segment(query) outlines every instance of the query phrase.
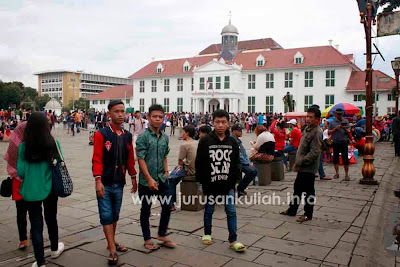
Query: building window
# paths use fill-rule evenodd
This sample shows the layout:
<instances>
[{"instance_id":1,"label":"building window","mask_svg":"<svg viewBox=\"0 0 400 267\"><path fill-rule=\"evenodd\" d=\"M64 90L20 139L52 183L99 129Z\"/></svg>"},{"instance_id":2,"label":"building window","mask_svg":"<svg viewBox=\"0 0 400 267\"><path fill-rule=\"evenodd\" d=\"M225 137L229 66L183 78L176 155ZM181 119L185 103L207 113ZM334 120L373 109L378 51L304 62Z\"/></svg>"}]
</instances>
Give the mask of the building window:
<instances>
[{"instance_id":1,"label":"building window","mask_svg":"<svg viewBox=\"0 0 400 267\"><path fill-rule=\"evenodd\" d=\"M392 115L396 113L395 108L396 107L388 107L387 109L387 113L388 115Z\"/></svg>"},{"instance_id":2,"label":"building window","mask_svg":"<svg viewBox=\"0 0 400 267\"><path fill-rule=\"evenodd\" d=\"M157 104L157 99L156 98L152 98L151 101L151 105Z\"/></svg>"},{"instance_id":3,"label":"building window","mask_svg":"<svg viewBox=\"0 0 400 267\"><path fill-rule=\"evenodd\" d=\"M185 72L189 71L189 66L185 65L187 66L184 66L184 70Z\"/></svg>"},{"instance_id":4,"label":"building window","mask_svg":"<svg viewBox=\"0 0 400 267\"><path fill-rule=\"evenodd\" d=\"M157 80L152 80L151 88L151 92L156 92L157 90Z\"/></svg>"},{"instance_id":5,"label":"building window","mask_svg":"<svg viewBox=\"0 0 400 267\"><path fill-rule=\"evenodd\" d=\"M267 72L266 77L266 88L269 89L274 88L274 74L268 74Z\"/></svg>"},{"instance_id":6,"label":"building window","mask_svg":"<svg viewBox=\"0 0 400 267\"><path fill-rule=\"evenodd\" d=\"M145 91L145 81L143 80L144 81L140 81L140 93L144 93Z\"/></svg>"},{"instance_id":7,"label":"building window","mask_svg":"<svg viewBox=\"0 0 400 267\"><path fill-rule=\"evenodd\" d=\"M379 96L381 95L377 94L376 95L375 92L374 90L373 95L373 102L379 101L380 97ZM375 98L375 95L377 96Z\"/></svg>"},{"instance_id":8,"label":"building window","mask_svg":"<svg viewBox=\"0 0 400 267\"><path fill-rule=\"evenodd\" d=\"M162 68L157 68L157 73L161 73L162 72Z\"/></svg>"},{"instance_id":9,"label":"building window","mask_svg":"<svg viewBox=\"0 0 400 267\"><path fill-rule=\"evenodd\" d=\"M225 76L224 79L224 89L230 89L230 76Z\"/></svg>"},{"instance_id":10,"label":"building window","mask_svg":"<svg viewBox=\"0 0 400 267\"><path fill-rule=\"evenodd\" d=\"M126 105L130 105L130 99L126 99L125 102Z\"/></svg>"},{"instance_id":11,"label":"building window","mask_svg":"<svg viewBox=\"0 0 400 267\"><path fill-rule=\"evenodd\" d=\"M249 96L248 99L248 112L251 113L255 113L255 96Z\"/></svg>"},{"instance_id":12,"label":"building window","mask_svg":"<svg viewBox=\"0 0 400 267\"><path fill-rule=\"evenodd\" d=\"M104 105L105 104L105 100L100 100L100 102L99 100L100 104Z\"/></svg>"},{"instance_id":13,"label":"building window","mask_svg":"<svg viewBox=\"0 0 400 267\"><path fill-rule=\"evenodd\" d=\"M139 99L139 108L140 112L144 112L144 108L145 100L146 99L143 98Z\"/></svg>"},{"instance_id":14,"label":"building window","mask_svg":"<svg viewBox=\"0 0 400 267\"><path fill-rule=\"evenodd\" d=\"M166 113L169 113L169 98L164 98L164 109Z\"/></svg>"},{"instance_id":15,"label":"building window","mask_svg":"<svg viewBox=\"0 0 400 267\"><path fill-rule=\"evenodd\" d=\"M183 98L177 98L177 112L183 112Z\"/></svg>"},{"instance_id":16,"label":"building window","mask_svg":"<svg viewBox=\"0 0 400 267\"><path fill-rule=\"evenodd\" d=\"M178 78L177 81L177 91L183 91L183 78Z\"/></svg>"},{"instance_id":17,"label":"building window","mask_svg":"<svg viewBox=\"0 0 400 267\"><path fill-rule=\"evenodd\" d=\"M216 77L216 87L215 85L216 89L221 89L221 77Z\"/></svg>"},{"instance_id":18,"label":"building window","mask_svg":"<svg viewBox=\"0 0 400 267\"><path fill-rule=\"evenodd\" d=\"M285 72L285 88L293 88L293 72Z\"/></svg>"},{"instance_id":19,"label":"building window","mask_svg":"<svg viewBox=\"0 0 400 267\"><path fill-rule=\"evenodd\" d=\"M205 78L203 77L200 78L199 88L200 90L204 90L205 86Z\"/></svg>"},{"instance_id":20,"label":"building window","mask_svg":"<svg viewBox=\"0 0 400 267\"><path fill-rule=\"evenodd\" d=\"M354 95L354 102L357 102L364 101L366 97L364 94L357 94L359 95Z\"/></svg>"},{"instance_id":21,"label":"building window","mask_svg":"<svg viewBox=\"0 0 400 267\"><path fill-rule=\"evenodd\" d=\"M170 90L170 80L169 79L165 79L164 82L164 92L169 92Z\"/></svg>"},{"instance_id":22,"label":"building window","mask_svg":"<svg viewBox=\"0 0 400 267\"><path fill-rule=\"evenodd\" d=\"M269 113L271 112L272 114L273 112L274 97L272 96L266 96L266 112Z\"/></svg>"},{"instance_id":23,"label":"building window","mask_svg":"<svg viewBox=\"0 0 400 267\"><path fill-rule=\"evenodd\" d=\"M98 100L93 100L92 103L94 105L98 104Z\"/></svg>"},{"instance_id":24,"label":"building window","mask_svg":"<svg viewBox=\"0 0 400 267\"><path fill-rule=\"evenodd\" d=\"M264 60L257 60L257 66L264 66Z\"/></svg>"},{"instance_id":25,"label":"building window","mask_svg":"<svg viewBox=\"0 0 400 267\"><path fill-rule=\"evenodd\" d=\"M304 111L306 112L308 109L309 108L313 105L313 96L311 95L305 95L304 106Z\"/></svg>"},{"instance_id":26,"label":"building window","mask_svg":"<svg viewBox=\"0 0 400 267\"><path fill-rule=\"evenodd\" d=\"M194 102L193 98L191 98L191 112L193 112L193 102Z\"/></svg>"},{"instance_id":27,"label":"building window","mask_svg":"<svg viewBox=\"0 0 400 267\"><path fill-rule=\"evenodd\" d=\"M255 89L255 74L251 74L249 75L248 76L248 89Z\"/></svg>"},{"instance_id":28,"label":"building window","mask_svg":"<svg viewBox=\"0 0 400 267\"><path fill-rule=\"evenodd\" d=\"M391 93L389 93L388 96L388 101L395 101L395 99Z\"/></svg>"},{"instance_id":29,"label":"building window","mask_svg":"<svg viewBox=\"0 0 400 267\"><path fill-rule=\"evenodd\" d=\"M329 87L334 87L335 85L335 70L327 70L326 73L326 86Z\"/></svg>"},{"instance_id":30,"label":"building window","mask_svg":"<svg viewBox=\"0 0 400 267\"><path fill-rule=\"evenodd\" d=\"M213 89L213 77L208 77L207 82L207 89Z\"/></svg>"},{"instance_id":31,"label":"building window","mask_svg":"<svg viewBox=\"0 0 400 267\"><path fill-rule=\"evenodd\" d=\"M194 78L191 78L191 91L194 91Z\"/></svg>"},{"instance_id":32,"label":"building window","mask_svg":"<svg viewBox=\"0 0 400 267\"><path fill-rule=\"evenodd\" d=\"M295 57L295 64L302 64L302 58L301 57L297 57L296 59Z\"/></svg>"},{"instance_id":33,"label":"building window","mask_svg":"<svg viewBox=\"0 0 400 267\"><path fill-rule=\"evenodd\" d=\"M306 71L305 74L305 87L313 87L313 71Z\"/></svg>"},{"instance_id":34,"label":"building window","mask_svg":"<svg viewBox=\"0 0 400 267\"><path fill-rule=\"evenodd\" d=\"M334 95L325 95L325 108L327 108L332 105L334 104Z\"/></svg>"}]
</instances>

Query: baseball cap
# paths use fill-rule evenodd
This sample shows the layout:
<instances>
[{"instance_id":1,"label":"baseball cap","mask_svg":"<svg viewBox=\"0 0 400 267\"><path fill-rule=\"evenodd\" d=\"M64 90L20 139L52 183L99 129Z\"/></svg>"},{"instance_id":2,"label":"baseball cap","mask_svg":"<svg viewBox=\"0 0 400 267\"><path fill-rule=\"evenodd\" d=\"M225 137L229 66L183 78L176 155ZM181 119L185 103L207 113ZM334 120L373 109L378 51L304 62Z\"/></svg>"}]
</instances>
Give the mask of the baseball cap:
<instances>
[{"instance_id":1,"label":"baseball cap","mask_svg":"<svg viewBox=\"0 0 400 267\"><path fill-rule=\"evenodd\" d=\"M234 124L231 129L233 130L231 131L239 130L239 131L243 130L243 128L241 124Z\"/></svg>"},{"instance_id":2,"label":"baseball cap","mask_svg":"<svg viewBox=\"0 0 400 267\"><path fill-rule=\"evenodd\" d=\"M288 123L293 125L297 125L297 123L296 119L291 119Z\"/></svg>"}]
</instances>

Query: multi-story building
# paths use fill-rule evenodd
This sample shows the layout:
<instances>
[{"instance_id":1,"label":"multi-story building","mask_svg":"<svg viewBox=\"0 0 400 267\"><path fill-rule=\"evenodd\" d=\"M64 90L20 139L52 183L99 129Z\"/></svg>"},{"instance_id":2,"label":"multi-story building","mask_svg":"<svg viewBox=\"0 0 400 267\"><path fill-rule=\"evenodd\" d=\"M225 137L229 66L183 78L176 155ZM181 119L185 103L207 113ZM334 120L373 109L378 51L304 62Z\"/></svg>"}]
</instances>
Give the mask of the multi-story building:
<instances>
[{"instance_id":1,"label":"multi-story building","mask_svg":"<svg viewBox=\"0 0 400 267\"><path fill-rule=\"evenodd\" d=\"M111 87L118 85L126 85L131 83L129 79L125 78L86 73L82 71L72 72L74 71L58 70L53 71L47 71L35 73L38 77L38 89L39 95L47 94L51 97L56 97L60 99L64 105L69 105L72 99L76 100L80 98L88 98L93 95L95 95L106 90Z\"/></svg>"},{"instance_id":2,"label":"multi-story building","mask_svg":"<svg viewBox=\"0 0 400 267\"><path fill-rule=\"evenodd\" d=\"M362 107L362 102L358 101L358 95L365 91L365 82L360 83L362 76L366 74L356 65L352 54L343 54L336 48L331 45L314 47L283 49L277 42L270 38L238 42L238 29L230 23L222 29L222 44L212 44L194 57L168 60L153 61L129 77L133 80L134 96L134 107L146 111L151 104L158 103L164 106L167 112L178 111L211 112L218 108L223 108L231 112L286 112L287 108L284 103L283 98L288 92L295 101L295 111L304 111L313 104L319 105L322 109L334 103L347 102ZM385 74L376 72L376 76L387 77L375 82L376 89L381 96L387 100L379 104L378 112L382 115L394 108L394 102L391 98L389 89L394 86L395 81Z\"/></svg>"}]
</instances>

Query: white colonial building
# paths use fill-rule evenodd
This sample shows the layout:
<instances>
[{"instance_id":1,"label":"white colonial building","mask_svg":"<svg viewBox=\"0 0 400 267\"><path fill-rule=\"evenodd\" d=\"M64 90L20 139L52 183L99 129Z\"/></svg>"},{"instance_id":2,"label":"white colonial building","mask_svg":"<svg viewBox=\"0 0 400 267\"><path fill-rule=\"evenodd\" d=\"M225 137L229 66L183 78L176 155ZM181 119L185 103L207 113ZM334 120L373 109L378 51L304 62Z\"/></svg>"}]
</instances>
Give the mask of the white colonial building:
<instances>
[{"instance_id":1,"label":"white colonial building","mask_svg":"<svg viewBox=\"0 0 400 267\"><path fill-rule=\"evenodd\" d=\"M215 44L211 45L194 57L169 60L153 61L130 76L133 82L134 93L133 106L143 112L147 110L151 104L157 103L163 105L167 112L179 111L206 112L212 112L219 107L231 112L286 112L288 108L284 106L283 98L288 92L295 101L295 111L303 111L313 104L317 104L323 109L334 103L347 102L363 108L365 104L363 95L365 95L365 72L355 65L353 55L343 54L336 48L332 46L323 46L302 48L284 49L276 42L270 38L238 42L238 29L230 24L222 28L222 44ZM381 72L375 72L375 77L382 77L374 80L374 88L380 94L378 107L379 114L383 115L393 111L394 103L391 98L391 89L396 84L393 79Z\"/></svg>"},{"instance_id":2,"label":"white colonial building","mask_svg":"<svg viewBox=\"0 0 400 267\"><path fill-rule=\"evenodd\" d=\"M126 108L131 108L132 106L133 94L133 90L132 85L118 85L113 87L112 87L96 95L94 95L89 98L90 102L90 108L92 108L96 110L97 111L108 111L108 104L113 100L121 100L124 104Z\"/></svg>"}]
</instances>

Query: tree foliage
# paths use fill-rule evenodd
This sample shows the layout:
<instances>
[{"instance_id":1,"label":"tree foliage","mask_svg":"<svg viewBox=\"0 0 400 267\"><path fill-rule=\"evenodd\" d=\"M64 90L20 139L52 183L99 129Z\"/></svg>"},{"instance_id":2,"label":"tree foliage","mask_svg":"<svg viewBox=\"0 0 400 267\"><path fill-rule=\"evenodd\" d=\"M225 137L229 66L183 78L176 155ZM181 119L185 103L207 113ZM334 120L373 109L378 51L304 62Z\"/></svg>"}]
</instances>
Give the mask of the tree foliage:
<instances>
[{"instance_id":1,"label":"tree foliage","mask_svg":"<svg viewBox=\"0 0 400 267\"><path fill-rule=\"evenodd\" d=\"M75 110L88 110L90 105L89 100L87 100L82 98L77 99L79 100L75 100ZM72 110L73 108L73 104L71 99L69 106L68 107Z\"/></svg>"},{"instance_id":2,"label":"tree foliage","mask_svg":"<svg viewBox=\"0 0 400 267\"><path fill-rule=\"evenodd\" d=\"M381 6L385 6L383 12L390 12L394 10L395 8L400 7L400 0L380 0L379 5Z\"/></svg>"}]
</instances>

